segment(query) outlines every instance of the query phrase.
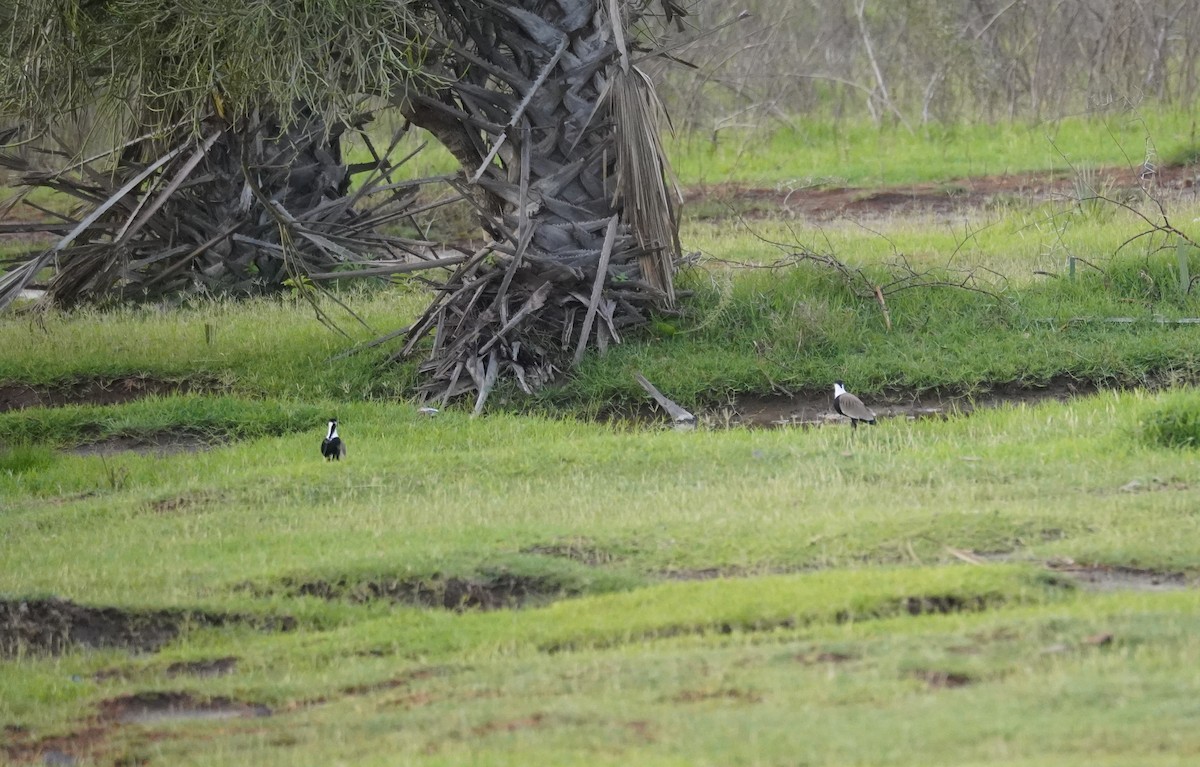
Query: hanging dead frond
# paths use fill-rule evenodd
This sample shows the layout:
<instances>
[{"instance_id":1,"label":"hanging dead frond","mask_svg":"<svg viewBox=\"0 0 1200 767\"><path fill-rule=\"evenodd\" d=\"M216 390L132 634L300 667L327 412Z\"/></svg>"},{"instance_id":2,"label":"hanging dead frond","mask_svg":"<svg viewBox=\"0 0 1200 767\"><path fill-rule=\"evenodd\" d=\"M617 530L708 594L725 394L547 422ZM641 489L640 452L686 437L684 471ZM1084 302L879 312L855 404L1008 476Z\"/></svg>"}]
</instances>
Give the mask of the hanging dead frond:
<instances>
[{"instance_id":1,"label":"hanging dead frond","mask_svg":"<svg viewBox=\"0 0 1200 767\"><path fill-rule=\"evenodd\" d=\"M635 66L612 72L609 88L617 156L617 203L625 211L627 220L644 252L639 260L645 280L666 296L668 305L674 302L672 278L673 266L680 256L678 207L682 202L682 197L669 167L661 140L666 113L646 75Z\"/></svg>"}]
</instances>

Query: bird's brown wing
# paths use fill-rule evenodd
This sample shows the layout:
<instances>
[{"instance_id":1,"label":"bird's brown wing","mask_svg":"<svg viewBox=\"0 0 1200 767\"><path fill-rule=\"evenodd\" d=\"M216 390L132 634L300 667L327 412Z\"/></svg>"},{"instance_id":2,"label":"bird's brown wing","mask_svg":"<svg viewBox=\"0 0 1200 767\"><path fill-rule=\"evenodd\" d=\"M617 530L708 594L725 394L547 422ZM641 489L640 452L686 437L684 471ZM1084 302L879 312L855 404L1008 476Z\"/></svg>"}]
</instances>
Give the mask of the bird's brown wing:
<instances>
[{"instance_id":1,"label":"bird's brown wing","mask_svg":"<svg viewBox=\"0 0 1200 767\"><path fill-rule=\"evenodd\" d=\"M854 395L846 393L837 398L841 413L846 416L857 420L870 421L875 420L875 414L863 404L861 400Z\"/></svg>"}]
</instances>

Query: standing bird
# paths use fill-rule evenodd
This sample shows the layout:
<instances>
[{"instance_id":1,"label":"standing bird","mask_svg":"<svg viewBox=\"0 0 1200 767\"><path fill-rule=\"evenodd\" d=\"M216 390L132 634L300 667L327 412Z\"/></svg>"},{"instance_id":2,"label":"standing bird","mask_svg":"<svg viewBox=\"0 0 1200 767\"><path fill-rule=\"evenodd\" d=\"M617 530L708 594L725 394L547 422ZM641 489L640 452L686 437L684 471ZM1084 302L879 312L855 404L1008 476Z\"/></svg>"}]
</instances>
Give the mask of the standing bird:
<instances>
[{"instance_id":1,"label":"standing bird","mask_svg":"<svg viewBox=\"0 0 1200 767\"><path fill-rule=\"evenodd\" d=\"M328 460L339 460L346 456L346 448L345 444L338 435L337 428L338 423L336 419L331 419L328 423L328 433L322 442L321 449L321 454Z\"/></svg>"},{"instance_id":2,"label":"standing bird","mask_svg":"<svg viewBox=\"0 0 1200 767\"><path fill-rule=\"evenodd\" d=\"M876 423L875 414L856 396L846 391L842 382L837 380L834 384L834 408L838 414L850 418L852 427L856 429L859 421L873 425Z\"/></svg>"}]
</instances>

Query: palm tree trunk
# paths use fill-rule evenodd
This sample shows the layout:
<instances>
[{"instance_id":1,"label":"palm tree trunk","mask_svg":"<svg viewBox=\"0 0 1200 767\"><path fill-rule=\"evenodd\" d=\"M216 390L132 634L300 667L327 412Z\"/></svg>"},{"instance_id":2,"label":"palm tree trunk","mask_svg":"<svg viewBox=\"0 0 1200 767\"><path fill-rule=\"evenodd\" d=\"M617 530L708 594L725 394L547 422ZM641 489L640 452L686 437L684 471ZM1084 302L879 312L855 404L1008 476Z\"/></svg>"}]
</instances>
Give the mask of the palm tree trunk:
<instances>
[{"instance_id":1,"label":"palm tree trunk","mask_svg":"<svg viewBox=\"0 0 1200 767\"><path fill-rule=\"evenodd\" d=\"M366 191L387 182L392 168L386 159L351 169L343 162L341 144L346 126L328 126L312 110L300 110L301 119L283 127L269 114L229 126L215 116L201 127L199 138L182 129L174 139L142 137L99 157L65 168L41 169L19 157L0 154L0 165L17 171L24 188L49 187L80 199L80 210L56 222L30 224L28 230L56 236L57 242L0 278L0 309L44 267L54 266L44 301L61 307L115 300L147 300L191 294L252 295L277 291L288 285L307 292L313 280L337 278L341 267L372 261L372 276L385 276L389 267L376 265L377 258L391 254L392 271L407 271L419 265L399 262L430 258L424 243L376 233L377 224L402 217L416 195L396 191L366 203ZM43 150L55 156L81 156L81 150L62 145ZM357 195L349 194L353 170L367 175Z\"/></svg>"},{"instance_id":2,"label":"palm tree trunk","mask_svg":"<svg viewBox=\"0 0 1200 767\"><path fill-rule=\"evenodd\" d=\"M524 0L503 4L480 0L440 2L443 38L433 50L432 64L443 72L448 85L435 92L407 94L399 101L405 116L437 137L462 164L461 186L494 242L457 270L410 333L402 354L414 353L428 336L425 393L443 401L474 390L478 411L501 373L511 374L527 392L579 361L586 347L605 348L656 310L668 310L674 302L672 267L679 253L677 200L659 142L661 110L649 80L631 64L625 38L640 12L641 4L601 0Z\"/></svg>"}]
</instances>

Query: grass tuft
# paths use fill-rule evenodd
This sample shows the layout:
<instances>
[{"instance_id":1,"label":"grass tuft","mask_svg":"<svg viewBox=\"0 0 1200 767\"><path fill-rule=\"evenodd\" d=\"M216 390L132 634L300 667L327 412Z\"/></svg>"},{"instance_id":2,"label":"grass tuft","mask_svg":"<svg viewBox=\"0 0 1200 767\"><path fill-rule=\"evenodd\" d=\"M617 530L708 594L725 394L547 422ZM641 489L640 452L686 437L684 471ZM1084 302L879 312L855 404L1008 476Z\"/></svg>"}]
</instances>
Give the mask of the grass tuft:
<instances>
[{"instance_id":1,"label":"grass tuft","mask_svg":"<svg viewBox=\"0 0 1200 767\"><path fill-rule=\"evenodd\" d=\"M1141 424L1142 437L1147 443L1156 446L1174 448L1193 448L1200 447L1200 392L1192 390L1173 394L1165 398L1148 411Z\"/></svg>"},{"instance_id":2,"label":"grass tuft","mask_svg":"<svg viewBox=\"0 0 1200 767\"><path fill-rule=\"evenodd\" d=\"M0 448L0 474L7 474L13 476L33 472L51 465L54 459L53 451L47 446L43 444L33 444L22 442L9 447Z\"/></svg>"},{"instance_id":3,"label":"grass tuft","mask_svg":"<svg viewBox=\"0 0 1200 767\"><path fill-rule=\"evenodd\" d=\"M72 446L118 437L151 437L166 433L185 433L220 441L236 440L310 430L337 415L335 406L274 400L270 401L191 395L152 397L122 406L69 406L57 408L33 408L0 414L0 439L39 444L38 450L48 450L48 446Z\"/></svg>"}]
</instances>

